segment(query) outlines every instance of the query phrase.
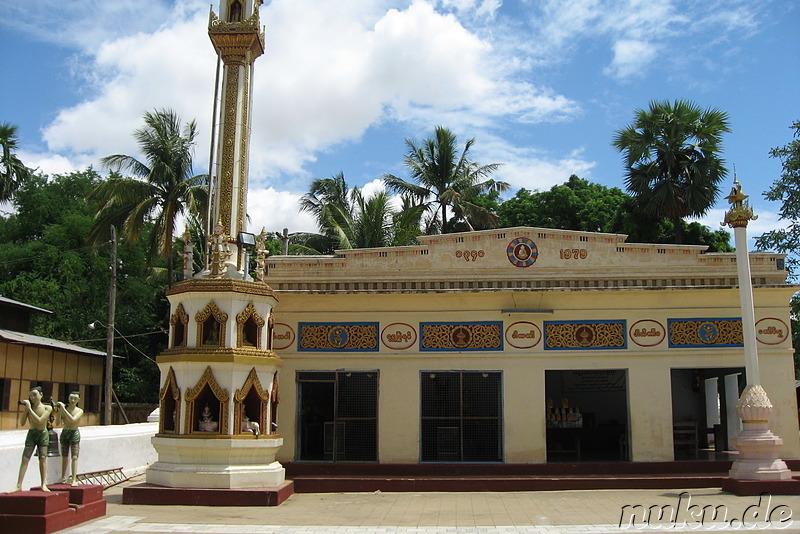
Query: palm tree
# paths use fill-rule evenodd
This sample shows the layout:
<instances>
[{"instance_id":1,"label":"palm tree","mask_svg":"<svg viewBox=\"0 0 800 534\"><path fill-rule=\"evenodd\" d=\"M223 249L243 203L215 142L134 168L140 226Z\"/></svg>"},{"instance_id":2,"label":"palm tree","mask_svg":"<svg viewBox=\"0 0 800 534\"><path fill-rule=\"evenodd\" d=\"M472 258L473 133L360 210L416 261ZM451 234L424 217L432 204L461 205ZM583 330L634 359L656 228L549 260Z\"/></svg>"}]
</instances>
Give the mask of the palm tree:
<instances>
[{"instance_id":1,"label":"palm tree","mask_svg":"<svg viewBox=\"0 0 800 534\"><path fill-rule=\"evenodd\" d=\"M469 159L469 151L476 140L469 139L459 154L457 139L452 131L442 126L436 126L434 135L419 143L411 139L405 139L408 151L404 159L410 176L415 184L390 174L385 174L383 178L386 186L390 191L403 195L409 195L425 206L434 215L427 220L426 233L435 233L439 227L442 233L447 233L449 229L448 207L452 208L453 220L463 220L472 231L471 221L496 222L497 218L487 210L471 201L479 194L492 191L502 192L508 189L509 183L494 180L488 177L501 166L496 163L481 165Z\"/></svg>"},{"instance_id":2,"label":"palm tree","mask_svg":"<svg viewBox=\"0 0 800 534\"><path fill-rule=\"evenodd\" d=\"M0 147L3 151L0 155L0 202L10 200L19 187L27 180L31 178L32 172L19 159L14 152L17 150L17 126L7 122L0 124Z\"/></svg>"},{"instance_id":3,"label":"palm tree","mask_svg":"<svg viewBox=\"0 0 800 534\"><path fill-rule=\"evenodd\" d=\"M134 136L144 157L141 161L135 157L119 154L108 156L101 160L102 164L113 171L111 177L96 188L89 194L89 199L98 202L98 210L93 228L89 238L95 242L104 240L110 224L121 225L124 235L132 241L136 241L148 222L153 222L149 252L149 259L161 254L166 259L168 286L173 284L173 268L172 247L177 216L183 214L202 217L208 201L207 174L193 175L192 164L193 150L197 133L196 122L191 121L181 128L181 120L173 110L162 109L144 113L145 127L135 131ZM134 178L121 177L115 173L122 170L128 170Z\"/></svg>"},{"instance_id":4,"label":"palm tree","mask_svg":"<svg viewBox=\"0 0 800 534\"><path fill-rule=\"evenodd\" d=\"M636 200L637 209L643 214L671 219L674 226L676 243L682 243L681 220L685 217L703 216L715 202L719 192L719 186L727 172L720 157L722 134L730 131L727 113L716 108L703 110L691 101L678 100L673 103L667 101L650 103L649 110L637 110L632 124L616 132L612 145L625 154L626 187Z\"/></svg>"},{"instance_id":5,"label":"palm tree","mask_svg":"<svg viewBox=\"0 0 800 534\"><path fill-rule=\"evenodd\" d=\"M411 244L419 233L419 218L422 212L420 208L415 209L408 199L403 199L406 210L398 212L393 209L391 198L385 191L379 191L368 197L364 196L362 190L356 187L350 191L342 171L330 178L316 179L312 182L308 193L300 199L300 210L310 213L315 217L320 233L302 235L302 250L307 253L330 253L338 249L369 248Z\"/></svg>"}]
</instances>

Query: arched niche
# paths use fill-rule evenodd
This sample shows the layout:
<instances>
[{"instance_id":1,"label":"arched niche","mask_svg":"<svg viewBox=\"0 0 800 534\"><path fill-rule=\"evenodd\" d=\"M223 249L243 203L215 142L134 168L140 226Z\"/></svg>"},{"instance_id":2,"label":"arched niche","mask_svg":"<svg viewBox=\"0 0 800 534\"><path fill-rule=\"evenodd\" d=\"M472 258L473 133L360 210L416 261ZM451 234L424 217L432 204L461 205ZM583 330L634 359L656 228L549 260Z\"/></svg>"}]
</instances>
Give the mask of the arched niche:
<instances>
[{"instance_id":1,"label":"arched niche","mask_svg":"<svg viewBox=\"0 0 800 534\"><path fill-rule=\"evenodd\" d=\"M196 314L195 319L197 327L197 346L220 347L225 347L225 334L228 315L220 310L217 306L215 302L211 301L204 309Z\"/></svg>"},{"instance_id":2,"label":"arched niche","mask_svg":"<svg viewBox=\"0 0 800 534\"><path fill-rule=\"evenodd\" d=\"M247 434L250 433L242 428L245 413L251 421L258 423L261 433L267 433L267 413L269 397L269 392L264 390L257 375L255 368L252 368L241 389L237 390L234 395L234 412L235 416L234 425L234 434Z\"/></svg>"},{"instance_id":3,"label":"arched niche","mask_svg":"<svg viewBox=\"0 0 800 534\"><path fill-rule=\"evenodd\" d=\"M278 405L280 401L278 382L278 374L277 370L274 374L270 397L270 427L267 433L272 434L278 434L278 424L277 415Z\"/></svg>"},{"instance_id":4,"label":"arched niche","mask_svg":"<svg viewBox=\"0 0 800 534\"><path fill-rule=\"evenodd\" d=\"M172 336L170 342L170 347L184 347L187 345L188 329L188 324L189 318L181 302L177 307L175 312L170 318L170 324L172 328Z\"/></svg>"},{"instance_id":5,"label":"arched niche","mask_svg":"<svg viewBox=\"0 0 800 534\"><path fill-rule=\"evenodd\" d=\"M159 393L159 433L178 433L179 429L179 419L181 399L180 390L177 384L174 369L170 367L165 382Z\"/></svg>"},{"instance_id":6,"label":"arched niche","mask_svg":"<svg viewBox=\"0 0 800 534\"><path fill-rule=\"evenodd\" d=\"M204 408L208 405L213 421L218 422L218 430L213 434L228 435L228 414L229 392L221 388L214 376L212 370L209 365L195 386L186 391L186 419L183 433L190 434L209 434L210 432L200 430L200 421Z\"/></svg>"},{"instance_id":7,"label":"arched niche","mask_svg":"<svg viewBox=\"0 0 800 534\"><path fill-rule=\"evenodd\" d=\"M228 6L228 22L241 22L243 15L243 6L239 0L232 0Z\"/></svg>"},{"instance_id":8,"label":"arched niche","mask_svg":"<svg viewBox=\"0 0 800 534\"><path fill-rule=\"evenodd\" d=\"M252 302L250 302L243 311L236 316L237 324L237 347L251 347L260 349L262 345L262 338L265 324L265 320L262 316L258 314Z\"/></svg>"}]
</instances>

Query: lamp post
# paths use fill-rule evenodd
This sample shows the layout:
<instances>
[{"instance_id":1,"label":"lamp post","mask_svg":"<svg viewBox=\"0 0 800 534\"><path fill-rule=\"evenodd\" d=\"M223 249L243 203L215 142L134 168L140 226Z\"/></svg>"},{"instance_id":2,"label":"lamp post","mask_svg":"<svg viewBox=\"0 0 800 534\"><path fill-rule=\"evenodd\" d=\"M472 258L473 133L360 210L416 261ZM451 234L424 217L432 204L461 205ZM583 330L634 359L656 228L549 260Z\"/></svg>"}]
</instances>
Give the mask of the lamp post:
<instances>
[{"instance_id":1,"label":"lamp post","mask_svg":"<svg viewBox=\"0 0 800 534\"><path fill-rule=\"evenodd\" d=\"M739 454L729 472L730 478L736 480L786 480L791 478L791 473L784 461L778 458L778 450L784 441L769 430L768 423L773 407L764 389L760 384L760 377L755 326L755 318L746 229L749 221L757 219L747 201L748 196L743 193L738 179L734 177L734 185L730 194L726 197L731 207L726 213L722 224L733 228L735 238L737 270L738 275L747 385L741 396L737 405L737 411L743 423L743 430L735 441Z\"/></svg>"},{"instance_id":2,"label":"lamp post","mask_svg":"<svg viewBox=\"0 0 800 534\"><path fill-rule=\"evenodd\" d=\"M112 424L113 361L114 341L114 329L116 297L117 240L115 226L110 226L111 240L110 265L109 299L108 310L105 369L104 372L105 377L104 386L104 391L103 424L108 425Z\"/></svg>"}]
</instances>

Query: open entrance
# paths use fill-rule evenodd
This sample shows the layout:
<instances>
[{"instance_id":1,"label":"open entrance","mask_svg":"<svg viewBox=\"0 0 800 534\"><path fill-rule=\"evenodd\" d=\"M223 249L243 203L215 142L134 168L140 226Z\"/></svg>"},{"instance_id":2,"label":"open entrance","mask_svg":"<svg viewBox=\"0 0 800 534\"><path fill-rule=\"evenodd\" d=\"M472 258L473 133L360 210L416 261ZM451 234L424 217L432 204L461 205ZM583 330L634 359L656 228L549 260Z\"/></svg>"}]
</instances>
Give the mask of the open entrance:
<instances>
[{"instance_id":1,"label":"open entrance","mask_svg":"<svg viewBox=\"0 0 800 534\"><path fill-rule=\"evenodd\" d=\"M715 455L734 450L733 441L738 435L740 430L740 422L736 409L740 392L745 385L744 368L708 368L706 369L671 369L672 411L674 456L675 460L700 459L716 459Z\"/></svg>"},{"instance_id":2,"label":"open entrance","mask_svg":"<svg viewBox=\"0 0 800 534\"><path fill-rule=\"evenodd\" d=\"M503 462L502 435L502 373L498 371L424 371L420 373L421 387L421 445L420 458L422 462Z\"/></svg>"},{"instance_id":3,"label":"open entrance","mask_svg":"<svg viewBox=\"0 0 800 534\"><path fill-rule=\"evenodd\" d=\"M545 389L547 412L547 461L623 461L629 459L628 447L629 439L628 416L627 369L607 369L603 370L550 370L545 372Z\"/></svg>"},{"instance_id":4,"label":"open entrance","mask_svg":"<svg viewBox=\"0 0 800 534\"><path fill-rule=\"evenodd\" d=\"M377 409L378 371L302 371L297 374L299 402L297 444L297 457L299 461L356 462L377 462Z\"/></svg>"}]
</instances>

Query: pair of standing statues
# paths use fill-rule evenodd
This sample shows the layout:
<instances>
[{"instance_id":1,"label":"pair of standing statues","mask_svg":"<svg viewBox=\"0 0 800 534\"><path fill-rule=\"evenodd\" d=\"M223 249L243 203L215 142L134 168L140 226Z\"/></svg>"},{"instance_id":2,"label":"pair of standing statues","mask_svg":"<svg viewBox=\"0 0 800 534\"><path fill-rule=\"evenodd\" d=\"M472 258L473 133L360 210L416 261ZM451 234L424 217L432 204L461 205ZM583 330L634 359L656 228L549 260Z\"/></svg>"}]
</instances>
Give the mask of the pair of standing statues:
<instances>
[{"instance_id":1,"label":"pair of standing statues","mask_svg":"<svg viewBox=\"0 0 800 534\"><path fill-rule=\"evenodd\" d=\"M34 449L38 447L39 467L42 491L49 491L46 484L46 463L49 441L49 432L47 426L54 409L56 424L63 424L60 441L62 460L62 469L60 483L68 483L67 470L71 458L71 485L76 485L77 470L80 442L79 422L84 412L78 405L80 398L79 392L75 391L70 393L67 406L62 401L51 406L42 402L43 392L41 388L37 386L30 390L29 398L19 402L23 408L19 420L20 427L29 422L30 428L27 434L21 462L17 484L13 491L20 491L27 468Z\"/></svg>"}]
</instances>

